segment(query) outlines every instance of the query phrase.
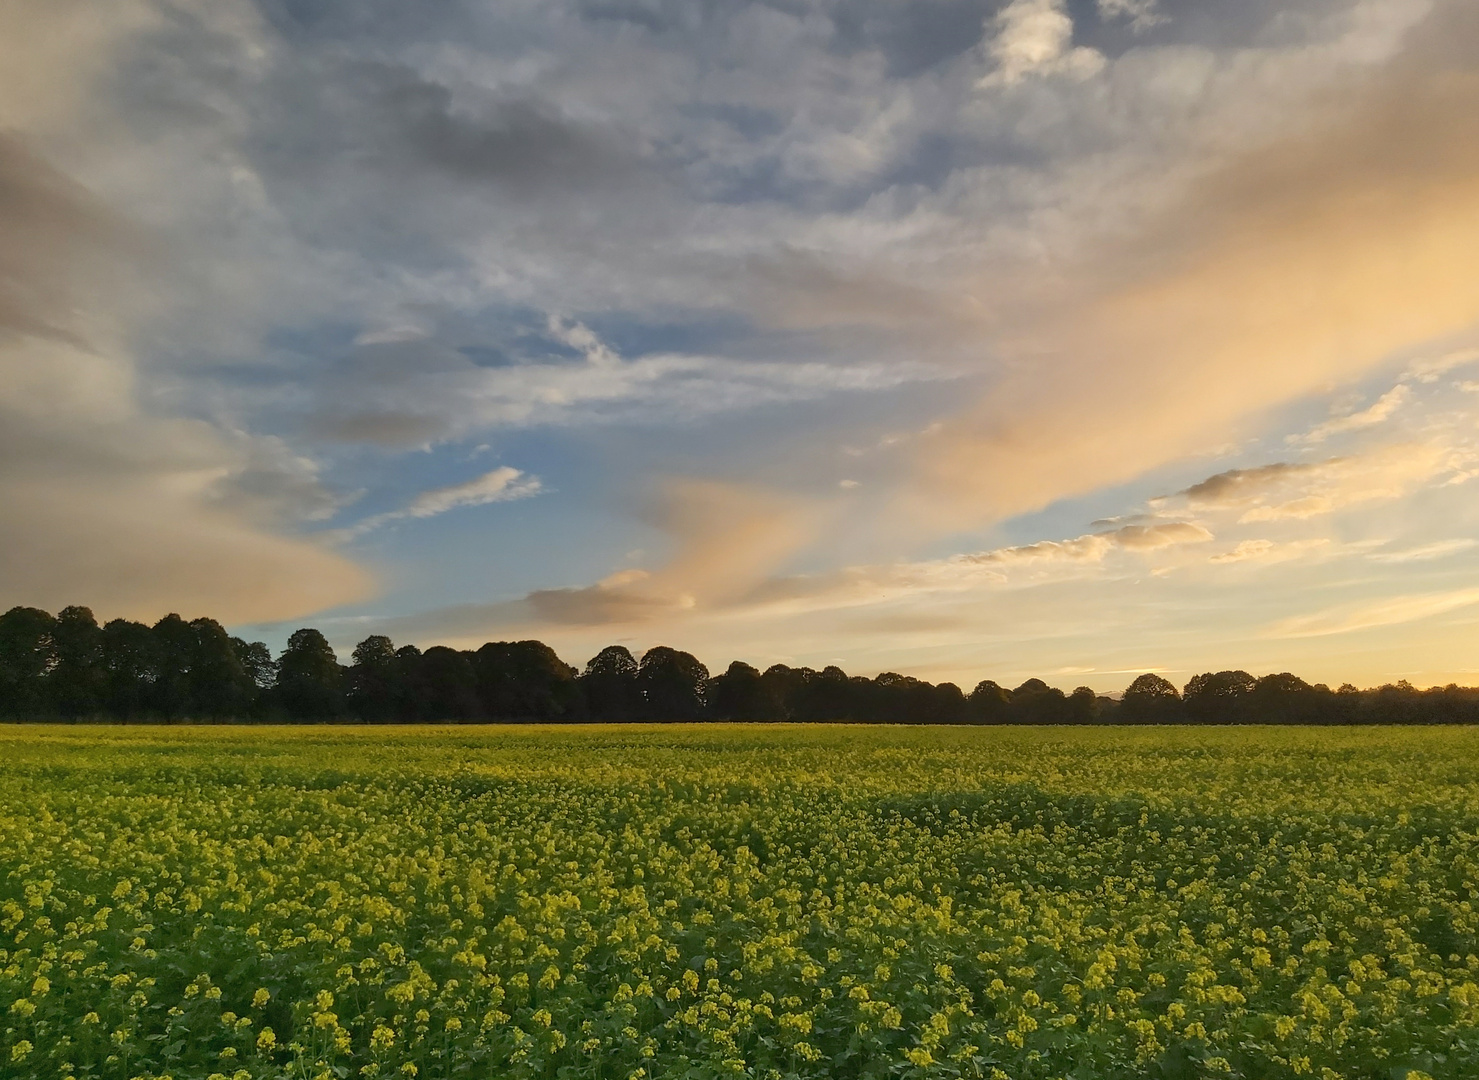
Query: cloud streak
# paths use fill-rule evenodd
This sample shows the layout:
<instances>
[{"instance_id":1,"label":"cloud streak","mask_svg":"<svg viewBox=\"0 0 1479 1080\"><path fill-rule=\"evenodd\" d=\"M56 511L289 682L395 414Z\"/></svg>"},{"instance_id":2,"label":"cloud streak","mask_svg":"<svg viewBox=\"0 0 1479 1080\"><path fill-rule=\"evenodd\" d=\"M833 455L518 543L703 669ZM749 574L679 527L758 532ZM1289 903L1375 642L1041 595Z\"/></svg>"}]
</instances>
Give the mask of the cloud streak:
<instances>
[{"instance_id":1,"label":"cloud streak","mask_svg":"<svg viewBox=\"0 0 1479 1080\"><path fill-rule=\"evenodd\" d=\"M1302 436L1292 436L1290 441L1314 444L1322 442L1334 435L1355 431L1382 424L1391 418L1411 396L1411 388L1404 384L1400 384L1385 393L1374 403L1366 409L1343 416L1335 417L1316 426Z\"/></svg>"},{"instance_id":2,"label":"cloud streak","mask_svg":"<svg viewBox=\"0 0 1479 1080\"><path fill-rule=\"evenodd\" d=\"M1470 588L1448 592L1404 595L1366 604L1346 605L1308 615L1282 620L1267 629L1266 637L1292 639L1338 635L1410 623L1427 619L1479 604L1479 589Z\"/></svg>"},{"instance_id":3,"label":"cloud streak","mask_svg":"<svg viewBox=\"0 0 1479 1080\"><path fill-rule=\"evenodd\" d=\"M396 521L432 518L459 508L479 506L531 497L540 493L543 487L541 480L509 466L501 466L470 480L421 492L401 509L371 516L346 529L334 530L327 535L332 539L341 542L359 537Z\"/></svg>"}]
</instances>

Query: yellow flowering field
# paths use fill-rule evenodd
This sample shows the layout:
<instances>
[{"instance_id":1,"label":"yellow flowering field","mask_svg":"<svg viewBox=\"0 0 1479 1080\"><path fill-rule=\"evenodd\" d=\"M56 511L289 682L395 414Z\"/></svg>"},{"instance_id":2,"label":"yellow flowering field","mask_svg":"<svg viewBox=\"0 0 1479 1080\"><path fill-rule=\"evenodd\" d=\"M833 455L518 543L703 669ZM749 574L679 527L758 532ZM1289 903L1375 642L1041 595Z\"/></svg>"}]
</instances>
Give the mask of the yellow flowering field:
<instances>
[{"instance_id":1,"label":"yellow flowering field","mask_svg":"<svg viewBox=\"0 0 1479 1080\"><path fill-rule=\"evenodd\" d=\"M451 728L0 727L0 1077L57 1080L320 1078L995 1078L1469 1078L1478 1076L1479 733L1466 729L972 729L699 725Z\"/></svg>"}]
</instances>

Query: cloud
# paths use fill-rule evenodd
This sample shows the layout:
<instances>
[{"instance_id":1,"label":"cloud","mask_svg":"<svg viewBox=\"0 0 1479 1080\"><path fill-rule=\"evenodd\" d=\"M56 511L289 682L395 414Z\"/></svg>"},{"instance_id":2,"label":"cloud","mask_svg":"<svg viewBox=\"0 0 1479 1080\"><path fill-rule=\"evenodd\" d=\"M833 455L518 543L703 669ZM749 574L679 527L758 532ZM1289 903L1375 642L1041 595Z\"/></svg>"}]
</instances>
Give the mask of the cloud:
<instances>
[{"instance_id":1,"label":"cloud","mask_svg":"<svg viewBox=\"0 0 1479 1080\"><path fill-rule=\"evenodd\" d=\"M1237 546L1230 551L1209 557L1209 561L1215 563L1223 563L1238 562L1266 558L1275 548L1274 542L1266 539L1247 539L1239 542Z\"/></svg>"},{"instance_id":2,"label":"cloud","mask_svg":"<svg viewBox=\"0 0 1479 1080\"><path fill-rule=\"evenodd\" d=\"M510 628L632 626L733 610L770 578L775 569L816 536L828 516L828 509L743 484L670 478L646 510L647 519L669 537L673 550L665 565L654 571L627 567L590 586L535 589L515 599L430 611L391 622L396 632L434 635L443 640L473 641L480 635L509 632Z\"/></svg>"},{"instance_id":3,"label":"cloud","mask_svg":"<svg viewBox=\"0 0 1479 1080\"><path fill-rule=\"evenodd\" d=\"M515 500L534 496L543 489L540 479L508 466L501 466L469 481L428 490L417 495L402 509L370 516L348 528L329 531L325 537L340 542L351 540L395 521L407 519L423 519L437 516L454 509Z\"/></svg>"},{"instance_id":4,"label":"cloud","mask_svg":"<svg viewBox=\"0 0 1479 1080\"><path fill-rule=\"evenodd\" d=\"M536 477L527 477L519 469L503 466L467 482L434 489L421 493L407 507L405 512L409 517L422 518L434 516L458 507L483 505L494 502L514 500L535 495L541 490L541 481Z\"/></svg>"},{"instance_id":5,"label":"cloud","mask_svg":"<svg viewBox=\"0 0 1479 1080\"><path fill-rule=\"evenodd\" d=\"M441 4L421 19L373 18L339 0L301 6L121 0L101 15L70 0L23 0L0 15L0 126L27 156L4 159L28 178L0 232L0 310L5 313L0 495L15 491L14 550L67 555L61 586L185 596L153 554L215 566L223 605L335 603L370 587L363 571L299 533L359 496L366 459L426 447L427 513L507 494L547 468L532 458L507 486L464 490L465 448L517 428L521 455L548 453L581 425L578 490L603 492L601 511L576 498L548 559L509 567L459 625L712 627L762 626L788 650L813 610L839 612L826 631L847 639L845 604L941 603L907 624L945 628L970 604L1034 623L1045 641L1082 622L1081 609L1166 567L1243 582L1204 561L1277 562L1311 517L1463 480L1468 436L1421 427L1436 371L1474 344L1479 146L1475 7L1467 0L1177 6L1165 32L1132 36L1163 13L1145 0L999 0L992 4L718 5L696 20L659 6ZM1344 417L1343 458L1230 471L1139 517L1074 531L1012 523L1012 536L1059 538L948 560L944 540L1231 445L1279 439L1282 408L1414 355L1411 398L1382 423ZM594 524L614 502L660 531L652 568L596 582L557 561L618 566L636 539ZM1141 616L1139 593L1095 616L1101 636ZM918 433L838 469L838 446L879 447L886 431ZM128 539L101 583L82 552ZM409 521L417 504L370 489L362 499ZM1398 426L1422 448L1372 457ZM677 469L686 474L648 505L634 497ZM1267 550L1233 521L1270 520ZM473 555L431 573L469 581ZM537 546L547 525L527 521L518 541ZM420 606L409 590L385 602L393 613ZM1259 597L1226 596L1228 618Z\"/></svg>"},{"instance_id":6,"label":"cloud","mask_svg":"<svg viewBox=\"0 0 1479 1080\"><path fill-rule=\"evenodd\" d=\"M1405 377L1414 379L1422 383L1432 383L1450 371L1479 362L1479 348L1470 348L1446 352L1420 359L1409 365Z\"/></svg>"},{"instance_id":7,"label":"cloud","mask_svg":"<svg viewBox=\"0 0 1479 1080\"><path fill-rule=\"evenodd\" d=\"M1403 444L1381 447L1360 456L1332 459L1304 473L1303 482L1267 491L1270 500L1245 510L1240 519L1244 523L1308 518L1338 511L1359 503L1398 498L1430 484L1464 476L1461 470L1470 464L1471 454L1437 443Z\"/></svg>"},{"instance_id":8,"label":"cloud","mask_svg":"<svg viewBox=\"0 0 1479 1080\"><path fill-rule=\"evenodd\" d=\"M147 284L159 269L158 254L130 227L14 137L0 135L0 503L7 509L0 519L0 594L6 602L54 609L73 602L91 605L104 617L158 618L172 609L237 622L293 617L366 597L375 587L369 573L317 543L290 535L293 525L333 502L309 462L275 443L194 420L154 416L138 402L138 370L128 346L128 332L147 307Z\"/></svg>"},{"instance_id":9,"label":"cloud","mask_svg":"<svg viewBox=\"0 0 1479 1080\"><path fill-rule=\"evenodd\" d=\"M1033 544L1006 548L960 557L962 561L980 564L1004 564L1050 560L1063 560L1079 562L1098 562L1112 550L1150 551L1169 546L1210 541L1214 536L1203 527L1192 522L1171 522L1157 525L1128 525L1063 541L1042 541Z\"/></svg>"},{"instance_id":10,"label":"cloud","mask_svg":"<svg viewBox=\"0 0 1479 1080\"><path fill-rule=\"evenodd\" d=\"M1265 631L1266 637L1290 639L1335 635L1419 621L1479 603L1479 589L1471 588L1449 592L1403 595L1375 602L1341 606L1312 614L1299 616L1279 621Z\"/></svg>"},{"instance_id":11,"label":"cloud","mask_svg":"<svg viewBox=\"0 0 1479 1080\"><path fill-rule=\"evenodd\" d=\"M549 317L550 336L581 354L580 360L542 358L496 366L482 366L463 353L433 343L414 341L372 346L331 374L341 392L327 395L309 422L310 429L337 440L371 442L393 447L433 444L487 429L621 422L676 423L773 404L813 401L840 394L869 393L956 377L950 369L910 360L837 362L760 360L674 353L650 353L627 360L582 324ZM372 353L393 351L383 362Z\"/></svg>"},{"instance_id":12,"label":"cloud","mask_svg":"<svg viewBox=\"0 0 1479 1080\"><path fill-rule=\"evenodd\" d=\"M1158 10L1158 0L1096 0L1096 6L1101 18L1108 20L1120 18L1127 19L1135 31L1144 30L1165 21L1166 16Z\"/></svg>"},{"instance_id":13,"label":"cloud","mask_svg":"<svg viewBox=\"0 0 1479 1080\"><path fill-rule=\"evenodd\" d=\"M1272 407L1360 376L1402 351L1469 332L1479 319L1479 280L1467 269L1479 244L1479 68L1467 43L1479 36L1479 9L1465 2L1439 0L1412 29L1397 23L1383 45L1355 33L1332 51L1347 56L1333 88L1254 144L1228 145L1192 174L1182 173L1177 196L1161 185L1138 213L1128 209L1114 220L1119 230L1062 258L1052 279L1022 277L1022 285L983 271L979 289L1011 301L993 311L1003 377L975 407L964 410L919 453L920 479L910 510L949 529L1036 509L1064 497L1128 480L1150 468L1240 436Z\"/></svg>"},{"instance_id":14,"label":"cloud","mask_svg":"<svg viewBox=\"0 0 1479 1080\"><path fill-rule=\"evenodd\" d=\"M1181 501L1203 511L1242 511L1239 521L1246 523L1312 518L1368 501L1397 498L1431 484L1442 484L1465 478L1472 463L1473 452L1463 447L1434 442L1379 446L1365 452L1308 463L1279 462L1218 473L1173 495L1151 500L1152 507L1163 511Z\"/></svg>"},{"instance_id":15,"label":"cloud","mask_svg":"<svg viewBox=\"0 0 1479 1080\"><path fill-rule=\"evenodd\" d=\"M1390 564L1399 564L1413 562L1434 560L1479 546L1479 542L1471 538L1456 538L1435 542L1393 552L1377 552L1367 556L1371 561Z\"/></svg>"},{"instance_id":16,"label":"cloud","mask_svg":"<svg viewBox=\"0 0 1479 1080\"><path fill-rule=\"evenodd\" d=\"M1318 425L1302 435L1296 435L1289 438L1290 443L1301 442L1311 444L1322 442L1331 436L1383 424L1412 396L1410 387L1401 383L1385 393L1374 403L1366 409L1347 415L1335 417Z\"/></svg>"},{"instance_id":17,"label":"cloud","mask_svg":"<svg viewBox=\"0 0 1479 1080\"><path fill-rule=\"evenodd\" d=\"M1251 468L1229 470L1212 476L1177 494L1192 505L1217 508L1240 505L1258 499L1272 488L1283 484L1293 478L1305 477L1319 470L1319 465L1278 462Z\"/></svg>"},{"instance_id":18,"label":"cloud","mask_svg":"<svg viewBox=\"0 0 1479 1080\"><path fill-rule=\"evenodd\" d=\"M1027 76L1063 74L1082 78L1098 72L1104 65L1104 56L1093 49L1072 46L1073 24L1064 0L1012 0L994 18L995 35L986 46L986 53L995 64L995 70L980 80L980 87L1017 84Z\"/></svg>"},{"instance_id":19,"label":"cloud","mask_svg":"<svg viewBox=\"0 0 1479 1080\"><path fill-rule=\"evenodd\" d=\"M1332 542L1327 538L1312 538L1281 543L1262 538L1241 540L1232 550L1211 556L1208 561L1215 564L1250 562L1273 563L1301 557L1314 551L1327 547Z\"/></svg>"},{"instance_id":20,"label":"cloud","mask_svg":"<svg viewBox=\"0 0 1479 1080\"><path fill-rule=\"evenodd\" d=\"M1027 571L1033 584L1074 576L1118 551L1141 555L1172 547L1211 541L1211 533L1191 522L1170 522L1148 527L1130 526L1063 541L1050 541L934 560L858 566L811 574L786 574L773 572L826 524L816 508L740 486L674 481L654 517L679 543L674 557L657 572L628 568L589 586L534 590L513 600L440 609L388 622L389 631L467 643L502 634L533 632L558 635L578 628L683 629L686 634L721 621L730 625L812 615L829 610L879 608L878 625L904 626L912 617L922 628L958 628L963 622L958 614L907 614L898 605L1010 585L1016 572Z\"/></svg>"}]
</instances>

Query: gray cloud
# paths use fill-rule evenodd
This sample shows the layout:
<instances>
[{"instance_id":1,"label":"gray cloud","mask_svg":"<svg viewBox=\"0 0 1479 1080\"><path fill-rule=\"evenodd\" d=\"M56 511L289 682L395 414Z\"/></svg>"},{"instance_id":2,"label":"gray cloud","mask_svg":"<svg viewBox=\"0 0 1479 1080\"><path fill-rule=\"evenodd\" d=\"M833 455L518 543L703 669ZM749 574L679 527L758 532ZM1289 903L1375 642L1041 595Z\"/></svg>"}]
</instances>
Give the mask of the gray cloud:
<instances>
[{"instance_id":1,"label":"gray cloud","mask_svg":"<svg viewBox=\"0 0 1479 1080\"><path fill-rule=\"evenodd\" d=\"M1276 462L1271 464L1249 468L1229 470L1212 476L1176 494L1194 505L1205 506L1223 506L1236 505L1252 501L1263 495L1272 487L1297 477L1306 476L1318 469L1317 465L1297 463Z\"/></svg>"},{"instance_id":2,"label":"gray cloud","mask_svg":"<svg viewBox=\"0 0 1479 1080\"><path fill-rule=\"evenodd\" d=\"M327 497L309 466L277 444L221 431L199 421L151 416L135 401L137 372L127 348L127 331L145 306L147 276L160 270L160 254L83 189L14 138L0 135L0 503L7 509L0 521L0 598L52 608L77 601L94 605L104 614L157 617L172 608L230 619L300 614L364 596L371 587L367 573L312 543L275 534L289 505L306 516Z\"/></svg>"},{"instance_id":3,"label":"gray cloud","mask_svg":"<svg viewBox=\"0 0 1479 1080\"><path fill-rule=\"evenodd\" d=\"M373 178L392 186L384 198L413 196L416 184L439 177L467 186L505 192L525 199L616 186L634 179L640 159L632 134L569 117L557 104L534 95L514 96L485 92L469 102L455 103L452 89L406 65L373 60L318 58L284 64L284 78L271 80L261 91L276 116L248 146L254 158L279 185L332 181L362 183Z\"/></svg>"},{"instance_id":4,"label":"gray cloud","mask_svg":"<svg viewBox=\"0 0 1479 1080\"><path fill-rule=\"evenodd\" d=\"M83 343L74 324L80 290L106 276L111 287L119 284L119 260L125 256L139 257L146 253L136 237L83 188L35 154L16 135L0 132L0 330Z\"/></svg>"}]
</instances>

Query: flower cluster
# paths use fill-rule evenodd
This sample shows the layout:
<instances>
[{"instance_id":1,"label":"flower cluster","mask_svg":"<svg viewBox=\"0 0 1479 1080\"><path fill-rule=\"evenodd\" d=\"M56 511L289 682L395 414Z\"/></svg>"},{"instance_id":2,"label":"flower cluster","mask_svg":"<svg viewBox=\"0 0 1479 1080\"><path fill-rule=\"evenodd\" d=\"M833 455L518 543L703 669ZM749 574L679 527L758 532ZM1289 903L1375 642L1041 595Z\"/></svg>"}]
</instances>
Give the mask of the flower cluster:
<instances>
[{"instance_id":1,"label":"flower cluster","mask_svg":"<svg viewBox=\"0 0 1479 1080\"><path fill-rule=\"evenodd\" d=\"M18 1080L224 1080L493 1077L870 1077L1022 1080L1092 1077L1451 1078L1479 1076L1479 784L1479 736L1466 730L1124 730L725 727L440 729L0 729L0 1075Z\"/></svg>"}]
</instances>

